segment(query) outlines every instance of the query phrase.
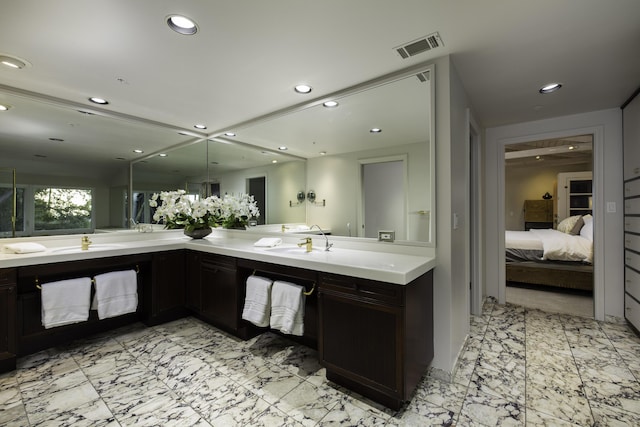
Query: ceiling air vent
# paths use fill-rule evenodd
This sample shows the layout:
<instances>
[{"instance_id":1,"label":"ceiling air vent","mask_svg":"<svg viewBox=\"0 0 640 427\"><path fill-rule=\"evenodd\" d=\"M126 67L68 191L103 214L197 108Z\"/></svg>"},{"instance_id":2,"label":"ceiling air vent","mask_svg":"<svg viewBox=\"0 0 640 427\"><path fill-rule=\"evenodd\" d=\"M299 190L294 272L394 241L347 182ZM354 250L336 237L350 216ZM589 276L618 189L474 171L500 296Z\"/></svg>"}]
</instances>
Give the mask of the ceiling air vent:
<instances>
[{"instance_id":1,"label":"ceiling air vent","mask_svg":"<svg viewBox=\"0 0 640 427\"><path fill-rule=\"evenodd\" d=\"M402 58L405 59L430 50L443 46L443 43L438 33L436 32L421 38L413 41L405 45L394 48Z\"/></svg>"},{"instance_id":2,"label":"ceiling air vent","mask_svg":"<svg viewBox=\"0 0 640 427\"><path fill-rule=\"evenodd\" d=\"M426 71L416 74L416 77L423 83L428 82L430 79L430 71L426 70L428 71Z\"/></svg>"}]
</instances>

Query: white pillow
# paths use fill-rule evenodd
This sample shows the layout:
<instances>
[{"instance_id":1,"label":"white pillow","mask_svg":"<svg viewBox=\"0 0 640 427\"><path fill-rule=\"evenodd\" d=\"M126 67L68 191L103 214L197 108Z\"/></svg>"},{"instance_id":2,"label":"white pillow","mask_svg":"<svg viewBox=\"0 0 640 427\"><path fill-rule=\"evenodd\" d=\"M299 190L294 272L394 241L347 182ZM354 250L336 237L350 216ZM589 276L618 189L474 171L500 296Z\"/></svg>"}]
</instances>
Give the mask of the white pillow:
<instances>
[{"instance_id":1,"label":"white pillow","mask_svg":"<svg viewBox=\"0 0 640 427\"><path fill-rule=\"evenodd\" d=\"M584 225L580 231L580 236L581 236L590 240L591 241L593 241L593 217L590 215L585 215L583 218L585 224Z\"/></svg>"},{"instance_id":2,"label":"white pillow","mask_svg":"<svg viewBox=\"0 0 640 427\"><path fill-rule=\"evenodd\" d=\"M562 232L565 233L571 233L571 232L576 224L580 219L583 216L579 215L574 215L576 216L571 216L562 220L557 226L557 230Z\"/></svg>"}]
</instances>

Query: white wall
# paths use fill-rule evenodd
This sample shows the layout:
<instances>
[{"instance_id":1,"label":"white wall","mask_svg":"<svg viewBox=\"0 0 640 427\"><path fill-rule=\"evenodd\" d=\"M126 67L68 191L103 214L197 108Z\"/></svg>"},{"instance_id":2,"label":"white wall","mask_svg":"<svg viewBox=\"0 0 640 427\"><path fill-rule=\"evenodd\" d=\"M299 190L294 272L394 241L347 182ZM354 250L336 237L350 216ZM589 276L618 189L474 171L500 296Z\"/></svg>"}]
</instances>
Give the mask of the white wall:
<instances>
[{"instance_id":1,"label":"white wall","mask_svg":"<svg viewBox=\"0 0 640 427\"><path fill-rule=\"evenodd\" d=\"M622 137L621 114L620 109L612 109L487 129L485 146L486 154L486 188L496 190L486 192L485 207L486 253L485 278L487 294L504 301L504 165L504 144L581 134L594 133L594 185L598 193L594 195L594 215L595 261L594 266L596 318L602 320L607 316L623 317L623 300L624 284L623 280L622 151ZM616 212L607 212L605 208L608 202L616 203Z\"/></svg>"}]
</instances>

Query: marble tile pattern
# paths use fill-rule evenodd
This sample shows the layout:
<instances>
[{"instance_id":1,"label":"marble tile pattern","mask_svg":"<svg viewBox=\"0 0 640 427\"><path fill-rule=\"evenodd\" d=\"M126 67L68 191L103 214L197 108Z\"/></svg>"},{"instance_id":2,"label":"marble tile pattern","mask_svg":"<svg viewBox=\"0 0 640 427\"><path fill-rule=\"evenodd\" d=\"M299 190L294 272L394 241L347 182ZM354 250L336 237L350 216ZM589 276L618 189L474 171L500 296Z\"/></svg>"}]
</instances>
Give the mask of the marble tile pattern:
<instances>
[{"instance_id":1,"label":"marble tile pattern","mask_svg":"<svg viewBox=\"0 0 640 427\"><path fill-rule=\"evenodd\" d=\"M499 305L488 299L482 316L472 316L470 333L452 381L443 381L426 375L412 399L399 411L392 411L326 380L315 351L270 332L244 342L196 319L187 318L150 328L137 324L21 358L16 371L0 375L0 425L7 426L416 426L640 426L640 340L624 323L602 323L586 318L545 312L513 305Z\"/></svg>"}]
</instances>

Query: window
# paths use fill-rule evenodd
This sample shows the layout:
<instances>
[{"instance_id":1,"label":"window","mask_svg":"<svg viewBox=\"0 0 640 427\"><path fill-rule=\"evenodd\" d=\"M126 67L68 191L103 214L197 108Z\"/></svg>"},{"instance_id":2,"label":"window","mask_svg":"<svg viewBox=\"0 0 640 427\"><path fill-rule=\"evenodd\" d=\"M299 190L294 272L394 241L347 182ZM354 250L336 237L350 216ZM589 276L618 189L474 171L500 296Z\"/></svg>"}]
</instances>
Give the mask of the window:
<instances>
[{"instance_id":1,"label":"window","mask_svg":"<svg viewBox=\"0 0 640 427\"><path fill-rule=\"evenodd\" d=\"M16 236L81 233L93 232L94 225L93 214L93 193L91 189L81 188L62 188L38 186L21 186L17 189L16 224ZM11 187L0 187L0 235L11 238L12 232L11 218L13 209L12 192Z\"/></svg>"}]
</instances>

